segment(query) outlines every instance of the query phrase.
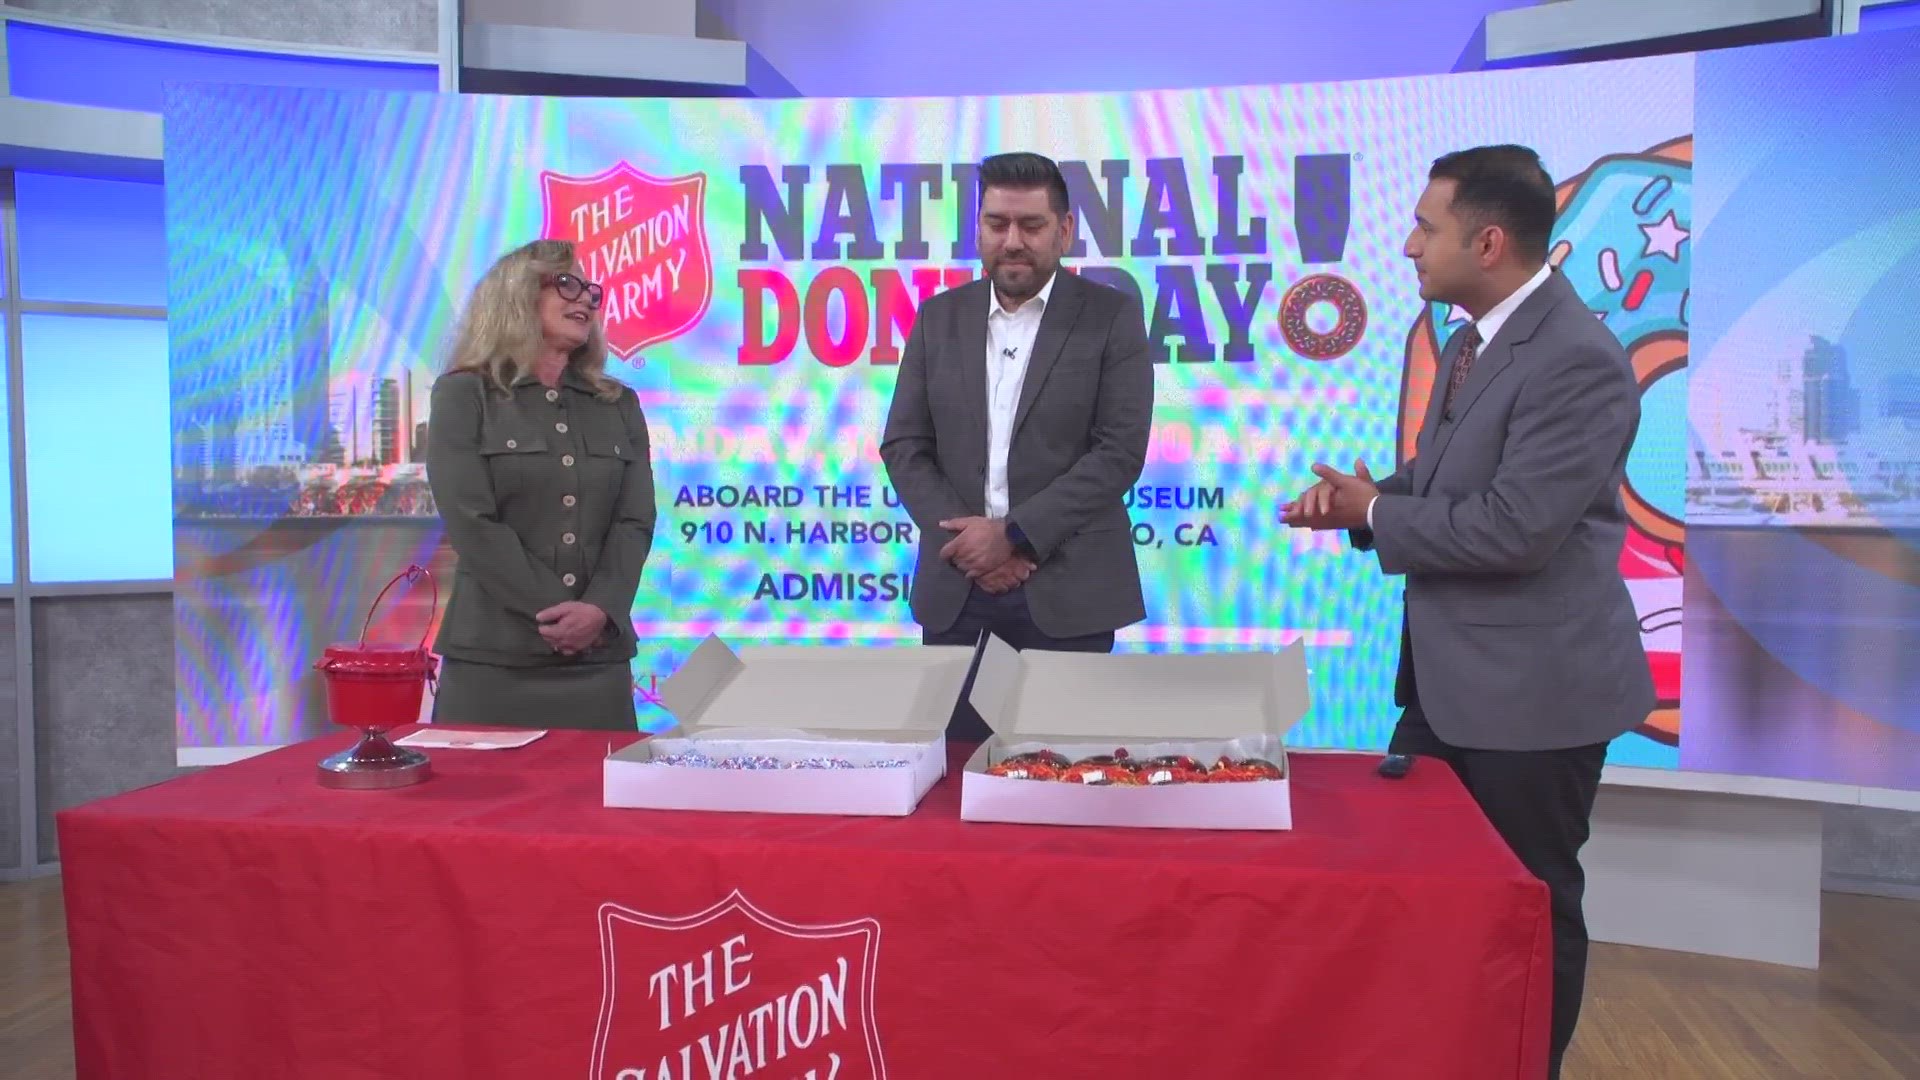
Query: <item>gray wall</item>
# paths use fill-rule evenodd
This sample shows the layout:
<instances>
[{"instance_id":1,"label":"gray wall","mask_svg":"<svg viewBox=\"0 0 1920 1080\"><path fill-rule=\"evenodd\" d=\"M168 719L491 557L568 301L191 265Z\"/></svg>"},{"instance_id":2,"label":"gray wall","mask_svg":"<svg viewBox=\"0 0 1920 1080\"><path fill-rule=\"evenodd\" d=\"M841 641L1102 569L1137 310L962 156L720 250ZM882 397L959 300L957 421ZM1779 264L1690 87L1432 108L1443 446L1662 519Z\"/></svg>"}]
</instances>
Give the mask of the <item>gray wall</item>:
<instances>
[{"instance_id":1,"label":"gray wall","mask_svg":"<svg viewBox=\"0 0 1920 1080\"><path fill-rule=\"evenodd\" d=\"M55 811L177 776L174 726L172 597L159 595L33 598L32 603L39 854L43 862L56 861Z\"/></svg>"},{"instance_id":2,"label":"gray wall","mask_svg":"<svg viewBox=\"0 0 1920 1080\"><path fill-rule=\"evenodd\" d=\"M1824 855L1827 888L1835 890L1920 899L1920 813L1863 807L1829 807L1826 813Z\"/></svg>"},{"instance_id":3,"label":"gray wall","mask_svg":"<svg viewBox=\"0 0 1920 1080\"><path fill-rule=\"evenodd\" d=\"M226 37L336 48L435 52L438 48L438 0L330 0L318 4L308 0L7 0L10 8L56 16L148 28L171 34Z\"/></svg>"},{"instance_id":4,"label":"gray wall","mask_svg":"<svg viewBox=\"0 0 1920 1080\"><path fill-rule=\"evenodd\" d=\"M0 874L16 866L20 858L21 820L18 739L16 725L7 721L17 715L16 660L13 603L0 598L0 711L0 748Z\"/></svg>"}]
</instances>

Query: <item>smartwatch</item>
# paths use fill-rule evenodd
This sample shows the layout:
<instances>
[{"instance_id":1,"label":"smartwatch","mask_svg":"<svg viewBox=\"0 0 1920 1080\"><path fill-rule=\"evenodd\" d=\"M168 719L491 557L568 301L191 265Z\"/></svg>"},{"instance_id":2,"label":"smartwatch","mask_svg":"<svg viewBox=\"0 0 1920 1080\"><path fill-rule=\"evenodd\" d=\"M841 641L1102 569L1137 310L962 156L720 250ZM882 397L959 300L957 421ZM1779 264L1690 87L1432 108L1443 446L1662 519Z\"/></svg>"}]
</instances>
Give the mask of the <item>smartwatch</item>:
<instances>
[{"instance_id":1,"label":"smartwatch","mask_svg":"<svg viewBox=\"0 0 1920 1080\"><path fill-rule=\"evenodd\" d=\"M1017 553L1031 561L1037 561L1037 553L1024 532L1016 522L1010 518L1005 520L1005 533Z\"/></svg>"}]
</instances>

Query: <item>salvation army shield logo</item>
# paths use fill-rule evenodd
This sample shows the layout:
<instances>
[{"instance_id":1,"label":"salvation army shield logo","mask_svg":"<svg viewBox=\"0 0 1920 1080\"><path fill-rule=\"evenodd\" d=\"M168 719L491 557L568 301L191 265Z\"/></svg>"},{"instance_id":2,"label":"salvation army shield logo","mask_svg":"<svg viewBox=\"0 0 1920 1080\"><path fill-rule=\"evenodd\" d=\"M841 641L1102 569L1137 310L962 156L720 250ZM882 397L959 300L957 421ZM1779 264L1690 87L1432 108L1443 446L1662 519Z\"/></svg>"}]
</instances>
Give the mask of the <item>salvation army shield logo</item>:
<instances>
[{"instance_id":1,"label":"salvation army shield logo","mask_svg":"<svg viewBox=\"0 0 1920 1080\"><path fill-rule=\"evenodd\" d=\"M873 918L820 926L791 923L762 912L736 890L715 906L689 916L672 918L643 913L609 902L598 912L604 988L589 1080L703 1080L768 1075L805 1080L885 1080L886 1074L874 1018L874 981L880 926Z\"/></svg>"},{"instance_id":2,"label":"salvation army shield logo","mask_svg":"<svg viewBox=\"0 0 1920 1080\"><path fill-rule=\"evenodd\" d=\"M603 318L608 349L622 359L631 360L643 349L683 334L700 322L711 302L714 274L704 218L705 173L665 179L649 176L623 161L601 174L577 178L548 171L541 173L544 213L542 237L574 241L585 275L604 288Z\"/></svg>"}]
</instances>

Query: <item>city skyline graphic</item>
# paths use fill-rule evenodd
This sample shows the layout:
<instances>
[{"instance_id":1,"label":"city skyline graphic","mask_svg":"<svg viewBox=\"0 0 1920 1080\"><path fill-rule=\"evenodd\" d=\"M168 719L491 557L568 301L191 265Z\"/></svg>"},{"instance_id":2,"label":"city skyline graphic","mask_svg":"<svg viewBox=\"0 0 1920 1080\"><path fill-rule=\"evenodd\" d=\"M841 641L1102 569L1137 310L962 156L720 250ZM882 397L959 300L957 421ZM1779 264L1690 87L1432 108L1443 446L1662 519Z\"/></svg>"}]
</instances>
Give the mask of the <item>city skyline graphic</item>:
<instances>
[{"instance_id":1,"label":"city skyline graphic","mask_svg":"<svg viewBox=\"0 0 1920 1080\"><path fill-rule=\"evenodd\" d=\"M1910 448L1920 444L1920 372L1893 371L1875 380L1858 380L1846 346L1821 334L1808 334L1802 347L1782 346L1771 364L1753 364L1754 375L1735 391L1693 401L1693 444L1688 459L1687 521L1705 525L1852 525L1895 528L1920 526L1920 461Z\"/></svg>"},{"instance_id":2,"label":"city skyline graphic","mask_svg":"<svg viewBox=\"0 0 1920 1080\"><path fill-rule=\"evenodd\" d=\"M176 418L174 458L176 517L192 519L302 517L438 517L425 474L428 378L418 377L413 364L402 362L396 370L371 369L354 358L333 356L333 313L328 289L322 282L294 291L278 333L253 338L262 353L246 365L258 375L220 408Z\"/></svg>"}]
</instances>

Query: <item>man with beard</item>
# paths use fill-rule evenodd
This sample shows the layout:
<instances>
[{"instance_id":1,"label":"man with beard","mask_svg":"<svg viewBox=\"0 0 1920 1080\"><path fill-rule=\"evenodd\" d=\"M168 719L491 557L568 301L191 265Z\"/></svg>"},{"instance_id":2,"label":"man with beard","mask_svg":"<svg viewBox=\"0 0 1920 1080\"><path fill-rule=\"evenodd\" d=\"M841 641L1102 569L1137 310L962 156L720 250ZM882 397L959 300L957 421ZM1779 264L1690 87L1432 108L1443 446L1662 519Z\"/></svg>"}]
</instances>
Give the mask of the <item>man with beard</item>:
<instances>
[{"instance_id":1,"label":"man with beard","mask_svg":"<svg viewBox=\"0 0 1920 1080\"><path fill-rule=\"evenodd\" d=\"M978 237L986 277L925 300L904 348L880 451L892 485L922 533L910 604L926 644L973 645L989 632L1016 648L1109 653L1118 628L1144 619L1145 611L1124 496L1143 470L1153 403L1153 378L1141 305L1124 292L1061 272L1060 260L1073 242L1075 222L1064 177L1054 162L1035 153L1008 153L981 162ZM958 740L979 740L990 733L963 696L948 733Z\"/></svg>"},{"instance_id":2,"label":"man with beard","mask_svg":"<svg viewBox=\"0 0 1920 1080\"><path fill-rule=\"evenodd\" d=\"M1389 743L1391 753L1434 757L1451 768L1522 863L1550 889L1554 946L1550 1077L1557 1078L1580 1015L1588 947L1581 860L1609 742L1644 720L1656 699L1633 602L1619 567L1627 522L1620 492L1640 418L1640 396L1627 353L1548 257L1557 213L1555 186L1533 149L1507 144L1457 151L1433 162L1403 252L1415 266L1422 300L1457 306L1471 317L1444 350L1414 457L1376 484L1361 461L1350 474L1316 463L1318 482L1282 510L1290 527L1349 530L1354 546L1374 553L1383 572L1406 576L1396 704L1404 709Z\"/></svg>"}]
</instances>

